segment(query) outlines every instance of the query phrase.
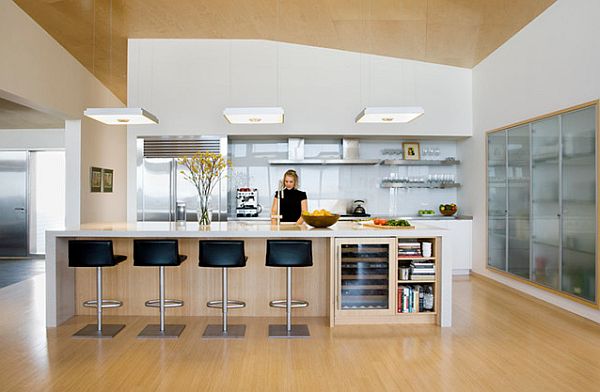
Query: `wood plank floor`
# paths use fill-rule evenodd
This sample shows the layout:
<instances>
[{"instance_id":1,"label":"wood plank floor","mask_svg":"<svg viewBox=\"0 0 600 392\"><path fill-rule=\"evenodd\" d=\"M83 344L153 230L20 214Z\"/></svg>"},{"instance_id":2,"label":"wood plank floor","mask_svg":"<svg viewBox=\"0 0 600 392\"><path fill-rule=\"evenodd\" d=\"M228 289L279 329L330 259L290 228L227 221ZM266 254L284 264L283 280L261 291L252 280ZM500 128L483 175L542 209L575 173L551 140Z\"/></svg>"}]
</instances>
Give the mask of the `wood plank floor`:
<instances>
[{"instance_id":1,"label":"wood plank floor","mask_svg":"<svg viewBox=\"0 0 600 392\"><path fill-rule=\"evenodd\" d=\"M248 327L246 339L238 341L202 341L201 335L206 323L218 320L199 317L170 318L170 322L185 322L187 326L180 339L167 341L137 340L136 336L146 323L155 319L147 317L113 317L108 320L125 322L127 326L115 339L107 341L80 340L71 338L71 334L94 318L80 315L59 328L46 330L44 326L44 275L38 276L0 290L0 390L9 391L270 391L598 391L600 384L600 325L536 302L480 278L460 279L454 282L454 327L447 329L431 326L346 326L329 329L324 318L303 319L310 325L312 337L305 340L271 340L267 338L267 324L281 319L243 318Z\"/></svg>"}]
</instances>

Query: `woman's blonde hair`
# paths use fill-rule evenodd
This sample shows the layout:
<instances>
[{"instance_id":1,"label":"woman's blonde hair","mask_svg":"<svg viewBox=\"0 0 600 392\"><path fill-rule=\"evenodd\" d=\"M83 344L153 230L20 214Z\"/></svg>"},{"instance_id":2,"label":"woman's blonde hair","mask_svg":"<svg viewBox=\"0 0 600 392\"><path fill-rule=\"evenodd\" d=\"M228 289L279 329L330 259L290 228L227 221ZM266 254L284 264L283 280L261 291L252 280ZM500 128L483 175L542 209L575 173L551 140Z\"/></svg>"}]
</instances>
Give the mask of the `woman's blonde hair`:
<instances>
[{"instance_id":1,"label":"woman's blonde hair","mask_svg":"<svg viewBox=\"0 0 600 392\"><path fill-rule=\"evenodd\" d=\"M297 174L295 170L290 169L285 172L283 178L283 184L285 184L285 178L288 177L288 176L293 178L294 182L294 189L296 189L297 188L299 183L299 179Z\"/></svg>"}]
</instances>

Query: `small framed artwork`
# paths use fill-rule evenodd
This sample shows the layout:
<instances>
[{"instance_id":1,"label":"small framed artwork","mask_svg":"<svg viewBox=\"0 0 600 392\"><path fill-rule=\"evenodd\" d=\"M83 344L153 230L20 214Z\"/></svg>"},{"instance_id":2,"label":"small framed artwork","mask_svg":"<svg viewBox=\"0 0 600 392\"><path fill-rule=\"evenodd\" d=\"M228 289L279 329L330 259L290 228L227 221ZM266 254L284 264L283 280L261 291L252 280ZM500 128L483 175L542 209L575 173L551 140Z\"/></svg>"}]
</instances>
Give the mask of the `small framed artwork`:
<instances>
[{"instance_id":1,"label":"small framed artwork","mask_svg":"<svg viewBox=\"0 0 600 392\"><path fill-rule=\"evenodd\" d=\"M101 192L102 190L102 169L100 168L95 167L91 167L90 178L90 188L91 192Z\"/></svg>"},{"instance_id":2,"label":"small framed artwork","mask_svg":"<svg viewBox=\"0 0 600 392\"><path fill-rule=\"evenodd\" d=\"M406 143L402 143L403 149L403 156L404 160L420 160L420 146L418 142L404 142Z\"/></svg>"},{"instance_id":3,"label":"small framed artwork","mask_svg":"<svg viewBox=\"0 0 600 392\"><path fill-rule=\"evenodd\" d=\"M113 192L113 170L111 169L102 169L102 192Z\"/></svg>"}]
</instances>

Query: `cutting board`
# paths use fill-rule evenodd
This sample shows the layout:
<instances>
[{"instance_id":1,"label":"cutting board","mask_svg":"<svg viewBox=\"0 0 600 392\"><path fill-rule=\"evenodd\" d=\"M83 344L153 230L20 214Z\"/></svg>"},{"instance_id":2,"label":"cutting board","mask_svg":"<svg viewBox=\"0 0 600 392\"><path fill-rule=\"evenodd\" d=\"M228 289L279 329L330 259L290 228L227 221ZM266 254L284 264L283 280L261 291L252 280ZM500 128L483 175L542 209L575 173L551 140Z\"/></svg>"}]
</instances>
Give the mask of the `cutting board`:
<instances>
[{"instance_id":1,"label":"cutting board","mask_svg":"<svg viewBox=\"0 0 600 392\"><path fill-rule=\"evenodd\" d=\"M395 230L410 229L415 229L415 226L391 226L377 225L369 223L362 224L363 227L375 228L380 229L391 229Z\"/></svg>"}]
</instances>

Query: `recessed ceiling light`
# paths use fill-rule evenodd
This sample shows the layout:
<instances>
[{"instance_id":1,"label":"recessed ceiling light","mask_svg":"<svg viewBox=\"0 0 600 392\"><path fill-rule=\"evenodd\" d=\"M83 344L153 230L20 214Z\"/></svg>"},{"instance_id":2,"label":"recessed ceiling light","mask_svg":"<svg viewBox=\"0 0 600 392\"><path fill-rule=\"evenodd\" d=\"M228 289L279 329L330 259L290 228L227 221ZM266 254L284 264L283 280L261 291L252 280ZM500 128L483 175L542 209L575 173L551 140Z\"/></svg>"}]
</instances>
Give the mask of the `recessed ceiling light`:
<instances>
[{"instance_id":1,"label":"recessed ceiling light","mask_svg":"<svg viewBox=\"0 0 600 392\"><path fill-rule=\"evenodd\" d=\"M424 109L421 107L366 107L356 118L355 123L404 123L409 122L424 114Z\"/></svg>"},{"instance_id":2,"label":"recessed ceiling light","mask_svg":"<svg viewBox=\"0 0 600 392\"><path fill-rule=\"evenodd\" d=\"M227 121L232 124L267 124L284 123L284 110L280 107L238 107L236 108L225 108L223 114Z\"/></svg>"},{"instance_id":3,"label":"recessed ceiling light","mask_svg":"<svg viewBox=\"0 0 600 392\"><path fill-rule=\"evenodd\" d=\"M89 108L84 111L84 115L101 122L110 125L126 125L149 124L158 124L159 122L158 118L151 113L141 108Z\"/></svg>"}]
</instances>

